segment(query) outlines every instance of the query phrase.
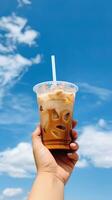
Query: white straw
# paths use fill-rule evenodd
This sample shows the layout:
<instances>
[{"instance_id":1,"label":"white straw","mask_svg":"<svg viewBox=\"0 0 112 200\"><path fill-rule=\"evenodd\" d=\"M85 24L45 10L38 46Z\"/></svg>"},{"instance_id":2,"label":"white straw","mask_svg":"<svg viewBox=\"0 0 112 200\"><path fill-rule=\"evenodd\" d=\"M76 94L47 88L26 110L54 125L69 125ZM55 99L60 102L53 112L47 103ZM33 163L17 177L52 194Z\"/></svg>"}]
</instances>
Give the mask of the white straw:
<instances>
[{"instance_id":1,"label":"white straw","mask_svg":"<svg viewBox=\"0 0 112 200\"><path fill-rule=\"evenodd\" d=\"M53 81L56 82L56 69L55 60L55 56L53 55L51 56L52 68L52 73Z\"/></svg>"}]
</instances>

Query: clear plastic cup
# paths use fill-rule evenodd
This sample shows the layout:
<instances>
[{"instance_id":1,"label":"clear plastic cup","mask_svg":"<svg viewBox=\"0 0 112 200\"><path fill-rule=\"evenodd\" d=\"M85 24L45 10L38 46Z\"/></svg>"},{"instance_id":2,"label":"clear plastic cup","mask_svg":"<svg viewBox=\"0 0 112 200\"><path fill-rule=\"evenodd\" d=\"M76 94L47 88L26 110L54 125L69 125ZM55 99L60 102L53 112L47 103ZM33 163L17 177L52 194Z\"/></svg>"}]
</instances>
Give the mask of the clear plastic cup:
<instances>
[{"instance_id":1,"label":"clear plastic cup","mask_svg":"<svg viewBox=\"0 0 112 200\"><path fill-rule=\"evenodd\" d=\"M40 122L42 129L42 139L45 146L49 149L62 149L69 150L70 148L69 144L71 143L72 139L71 131L72 129L72 120L74 103L75 97L78 90L78 87L74 84L69 82L59 81L54 82L52 81L46 81L48 82L43 82L38 84L33 87L33 91L36 92L37 96L37 100L39 108L40 114Z\"/></svg>"}]
</instances>

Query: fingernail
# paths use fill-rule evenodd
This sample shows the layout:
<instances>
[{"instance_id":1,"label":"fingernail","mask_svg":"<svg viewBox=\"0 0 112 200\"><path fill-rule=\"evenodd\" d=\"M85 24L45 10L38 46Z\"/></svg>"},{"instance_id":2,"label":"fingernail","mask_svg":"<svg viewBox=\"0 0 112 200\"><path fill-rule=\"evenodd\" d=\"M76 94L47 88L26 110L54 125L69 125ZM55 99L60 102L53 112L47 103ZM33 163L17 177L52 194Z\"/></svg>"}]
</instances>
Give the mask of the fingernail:
<instances>
[{"instance_id":1,"label":"fingernail","mask_svg":"<svg viewBox=\"0 0 112 200\"><path fill-rule=\"evenodd\" d=\"M74 143L69 144L73 147L76 147L76 144Z\"/></svg>"}]
</instances>

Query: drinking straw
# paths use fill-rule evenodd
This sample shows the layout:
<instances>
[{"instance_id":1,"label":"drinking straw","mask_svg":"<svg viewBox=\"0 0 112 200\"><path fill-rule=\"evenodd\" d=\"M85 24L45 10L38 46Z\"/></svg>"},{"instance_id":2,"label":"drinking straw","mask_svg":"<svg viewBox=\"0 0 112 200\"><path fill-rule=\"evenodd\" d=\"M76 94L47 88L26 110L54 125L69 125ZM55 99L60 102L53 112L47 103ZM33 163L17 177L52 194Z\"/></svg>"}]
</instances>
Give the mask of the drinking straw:
<instances>
[{"instance_id":1,"label":"drinking straw","mask_svg":"<svg viewBox=\"0 0 112 200\"><path fill-rule=\"evenodd\" d=\"M55 55L53 55L51 56L52 68L52 73L53 81L55 84L56 80L56 70L55 59Z\"/></svg>"}]
</instances>

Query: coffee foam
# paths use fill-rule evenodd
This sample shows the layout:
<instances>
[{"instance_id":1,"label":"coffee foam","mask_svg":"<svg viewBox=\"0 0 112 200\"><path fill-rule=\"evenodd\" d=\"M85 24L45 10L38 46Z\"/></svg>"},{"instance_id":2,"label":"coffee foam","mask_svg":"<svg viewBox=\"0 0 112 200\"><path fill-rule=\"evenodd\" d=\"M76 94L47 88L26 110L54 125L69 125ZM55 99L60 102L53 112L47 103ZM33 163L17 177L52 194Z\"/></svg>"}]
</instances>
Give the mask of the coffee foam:
<instances>
[{"instance_id":1,"label":"coffee foam","mask_svg":"<svg viewBox=\"0 0 112 200\"><path fill-rule=\"evenodd\" d=\"M64 101L65 99L66 103L69 102L67 103L72 103L74 100L74 94L70 92L66 92L60 89L61 90L56 90L48 92L38 95L38 100L39 102L43 101L52 100L63 100Z\"/></svg>"},{"instance_id":2,"label":"coffee foam","mask_svg":"<svg viewBox=\"0 0 112 200\"><path fill-rule=\"evenodd\" d=\"M72 105L74 102L74 94L72 93L65 92L62 90L55 90L55 91L47 93L42 94L38 96L38 100L39 104L44 106L44 109L54 108L54 107L58 109L61 109L66 103L66 107L69 108L71 103Z\"/></svg>"}]
</instances>

